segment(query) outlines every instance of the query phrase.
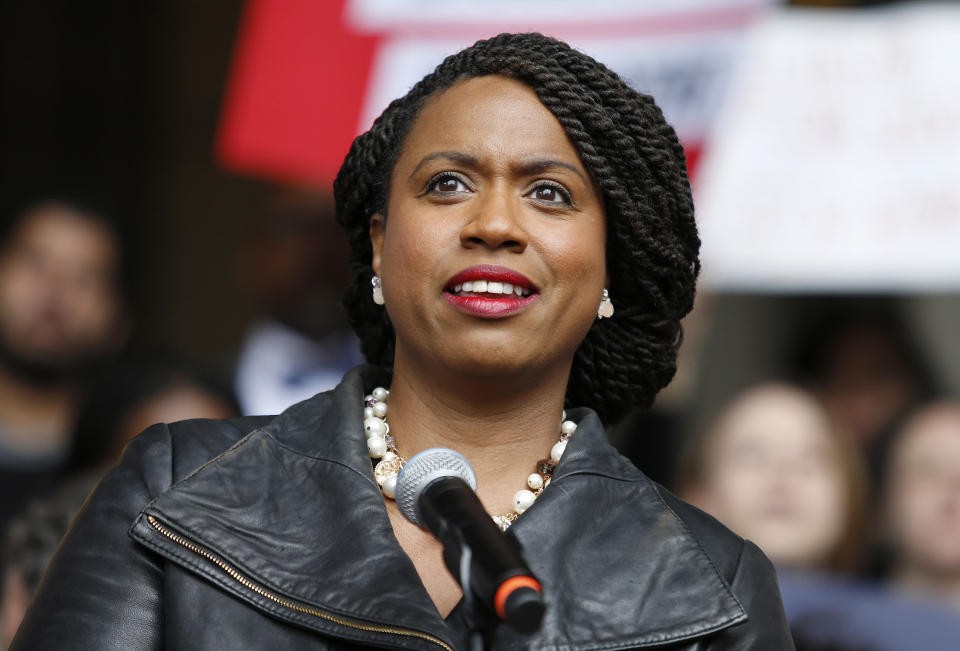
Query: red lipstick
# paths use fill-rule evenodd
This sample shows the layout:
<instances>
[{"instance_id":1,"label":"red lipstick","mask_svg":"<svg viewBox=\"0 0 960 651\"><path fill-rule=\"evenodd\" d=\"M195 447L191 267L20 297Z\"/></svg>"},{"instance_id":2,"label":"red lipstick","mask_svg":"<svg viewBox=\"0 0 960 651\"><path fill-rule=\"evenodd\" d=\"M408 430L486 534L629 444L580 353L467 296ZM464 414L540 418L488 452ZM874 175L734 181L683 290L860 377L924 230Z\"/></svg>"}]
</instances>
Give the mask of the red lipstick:
<instances>
[{"instance_id":1,"label":"red lipstick","mask_svg":"<svg viewBox=\"0 0 960 651\"><path fill-rule=\"evenodd\" d=\"M507 317L523 311L539 297L536 288L530 280L520 273L505 267L494 265L476 265L463 270L450 278L447 282L443 296L450 304L462 312L480 318L494 319ZM484 291L478 292L462 286L466 283L471 283L484 282L484 288L491 283L501 285L510 284L515 290L509 293ZM516 287L523 291L519 296L516 292Z\"/></svg>"}]
</instances>

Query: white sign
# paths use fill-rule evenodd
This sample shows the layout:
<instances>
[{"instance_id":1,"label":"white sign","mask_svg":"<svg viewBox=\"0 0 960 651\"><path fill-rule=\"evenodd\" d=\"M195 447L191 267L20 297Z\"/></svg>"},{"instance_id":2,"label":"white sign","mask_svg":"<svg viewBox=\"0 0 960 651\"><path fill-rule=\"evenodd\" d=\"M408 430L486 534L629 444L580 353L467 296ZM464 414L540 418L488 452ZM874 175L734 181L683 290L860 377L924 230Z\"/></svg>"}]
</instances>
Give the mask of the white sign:
<instances>
[{"instance_id":1,"label":"white sign","mask_svg":"<svg viewBox=\"0 0 960 651\"><path fill-rule=\"evenodd\" d=\"M348 21L359 32L380 32L387 35L375 57L370 84L357 131L365 131L391 100L402 95L447 56L479 40L504 31L538 31L564 40L607 65L640 91L651 94L686 144L699 144L716 114L740 47L743 31L773 0L595 0L587 4L579 0L445 0L352 0L348 7Z\"/></svg>"},{"instance_id":2,"label":"white sign","mask_svg":"<svg viewBox=\"0 0 960 651\"><path fill-rule=\"evenodd\" d=\"M941 3L865 11L829 12L782 10L757 25L743 54L744 64L731 87L729 97L701 163L696 207L703 241L704 286L715 289L793 291L821 290L960 291L960 7Z\"/></svg>"}]
</instances>

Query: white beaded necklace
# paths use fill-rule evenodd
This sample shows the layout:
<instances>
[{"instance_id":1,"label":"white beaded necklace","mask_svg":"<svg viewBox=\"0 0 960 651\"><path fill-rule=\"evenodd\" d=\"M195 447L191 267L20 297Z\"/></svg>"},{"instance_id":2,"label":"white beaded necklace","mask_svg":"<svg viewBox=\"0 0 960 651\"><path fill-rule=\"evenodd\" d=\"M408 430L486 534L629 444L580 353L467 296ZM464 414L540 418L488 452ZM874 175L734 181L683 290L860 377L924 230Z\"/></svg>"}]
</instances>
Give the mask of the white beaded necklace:
<instances>
[{"instance_id":1,"label":"white beaded necklace","mask_svg":"<svg viewBox=\"0 0 960 651\"><path fill-rule=\"evenodd\" d=\"M364 400L364 426L370 458L377 460L374 470L376 480L384 496L394 500L397 477L406 461L398 452L388 424L386 420L389 391L382 387L377 387ZM513 498L514 512L491 516L503 532L525 511L529 508L549 484L555 467L562 455L569 439L578 427L573 421L567 420L564 411L561 424L559 441L552 447L549 458L538 460L535 471L527 477L527 488L516 492Z\"/></svg>"}]
</instances>

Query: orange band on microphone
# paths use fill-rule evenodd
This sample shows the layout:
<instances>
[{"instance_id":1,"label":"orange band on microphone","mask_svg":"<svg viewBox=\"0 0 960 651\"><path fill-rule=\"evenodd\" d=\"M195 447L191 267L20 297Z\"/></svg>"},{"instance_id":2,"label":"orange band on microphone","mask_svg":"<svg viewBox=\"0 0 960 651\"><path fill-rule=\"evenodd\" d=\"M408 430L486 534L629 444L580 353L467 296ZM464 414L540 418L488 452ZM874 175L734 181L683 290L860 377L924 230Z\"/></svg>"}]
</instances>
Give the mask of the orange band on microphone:
<instances>
[{"instance_id":1,"label":"orange band on microphone","mask_svg":"<svg viewBox=\"0 0 960 651\"><path fill-rule=\"evenodd\" d=\"M528 587L542 594L542 587L540 583L532 577L524 575L517 575L507 579L500 585L495 594L494 601L495 611L499 618L503 620L506 619L505 610L506 601L510 595L517 589L523 587Z\"/></svg>"}]
</instances>

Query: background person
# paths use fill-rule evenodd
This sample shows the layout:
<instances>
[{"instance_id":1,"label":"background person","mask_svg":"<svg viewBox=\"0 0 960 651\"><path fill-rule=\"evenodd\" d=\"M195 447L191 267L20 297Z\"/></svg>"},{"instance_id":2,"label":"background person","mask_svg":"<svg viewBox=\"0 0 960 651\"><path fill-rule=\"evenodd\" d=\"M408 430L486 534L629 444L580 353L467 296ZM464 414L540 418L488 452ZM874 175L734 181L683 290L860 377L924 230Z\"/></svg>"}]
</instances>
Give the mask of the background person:
<instances>
[{"instance_id":1,"label":"background person","mask_svg":"<svg viewBox=\"0 0 960 651\"><path fill-rule=\"evenodd\" d=\"M105 470L115 463L126 444L142 431L155 423L200 418L228 418L237 415L237 407L229 391L187 365L158 360L126 359L97 374L94 386L86 394L78 417L69 458L53 493L32 500L12 519L9 531L0 548L3 552L0 573L3 588L0 592L0 649L7 648L39 584L47 565L70 522Z\"/></svg>"},{"instance_id":2,"label":"background person","mask_svg":"<svg viewBox=\"0 0 960 651\"><path fill-rule=\"evenodd\" d=\"M889 579L891 585L907 593L935 600L960 611L960 403L951 399L926 404L912 414L895 436L891 444L886 470L882 509L884 538L889 547L891 565Z\"/></svg>"},{"instance_id":3,"label":"background person","mask_svg":"<svg viewBox=\"0 0 960 651\"><path fill-rule=\"evenodd\" d=\"M343 293L349 281L346 238L335 221L332 196L312 189L280 191L273 199L242 247L238 262L240 276L253 295L258 313L245 334L236 364L235 387L243 414L277 414L294 403L335 387L345 372L362 361L358 341L348 325L342 303Z\"/></svg>"},{"instance_id":4,"label":"background person","mask_svg":"<svg viewBox=\"0 0 960 651\"><path fill-rule=\"evenodd\" d=\"M793 352L793 364L798 380L822 401L836 430L869 455L879 437L907 413L926 400L935 392L934 376L918 345L916 335L911 331L893 302L884 300L856 301L851 299L827 309L817 320L800 333Z\"/></svg>"},{"instance_id":5,"label":"background person","mask_svg":"<svg viewBox=\"0 0 960 651\"><path fill-rule=\"evenodd\" d=\"M867 560L866 482L862 461L851 442L834 430L822 405L808 392L789 384L767 383L750 388L733 399L709 429L689 446L681 478L682 494L760 546L776 564L786 613L799 648L826 648L889 651L918 648L951 650L960 635L960 617L942 608L905 599L872 582L864 582L851 573Z\"/></svg>"},{"instance_id":6,"label":"background person","mask_svg":"<svg viewBox=\"0 0 960 651\"><path fill-rule=\"evenodd\" d=\"M29 498L50 488L71 447L70 439L78 404L82 397L82 383L94 364L116 352L126 339L127 329L121 291L121 249L119 239L104 218L92 211L67 202L50 200L31 204L13 216L0 241L0 528Z\"/></svg>"},{"instance_id":7,"label":"background person","mask_svg":"<svg viewBox=\"0 0 960 651\"><path fill-rule=\"evenodd\" d=\"M866 482L862 465L852 446L835 433L825 410L812 395L795 386L783 383L767 383L754 386L732 399L704 434L691 440L679 478L680 494L761 547L779 569L852 572L862 560L866 528Z\"/></svg>"},{"instance_id":8,"label":"background person","mask_svg":"<svg viewBox=\"0 0 960 651\"><path fill-rule=\"evenodd\" d=\"M199 418L225 419L239 415L239 410L228 383L188 362L150 356L129 356L105 368L97 374L96 381L85 396L77 417L70 454L65 467L67 473L103 471L115 464L126 445L138 434L153 424Z\"/></svg>"},{"instance_id":9,"label":"background person","mask_svg":"<svg viewBox=\"0 0 960 651\"><path fill-rule=\"evenodd\" d=\"M52 493L33 500L13 518L0 546L0 648L7 649L40 582L47 566L68 526L99 477L99 472L87 471L62 482Z\"/></svg>"}]
</instances>

